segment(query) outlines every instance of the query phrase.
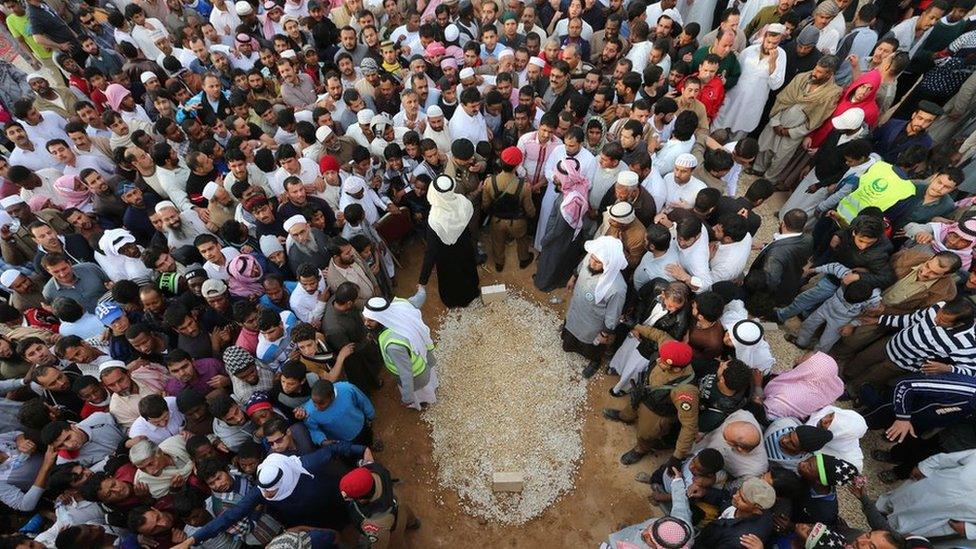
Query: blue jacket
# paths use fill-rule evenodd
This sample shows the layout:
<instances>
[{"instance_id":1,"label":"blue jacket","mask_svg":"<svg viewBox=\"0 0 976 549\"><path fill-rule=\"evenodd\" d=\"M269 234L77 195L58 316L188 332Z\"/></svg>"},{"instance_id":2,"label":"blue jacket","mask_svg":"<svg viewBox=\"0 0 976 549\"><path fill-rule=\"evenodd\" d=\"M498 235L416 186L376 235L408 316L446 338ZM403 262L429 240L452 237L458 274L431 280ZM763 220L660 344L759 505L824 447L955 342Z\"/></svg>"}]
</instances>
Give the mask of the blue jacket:
<instances>
[{"instance_id":1,"label":"blue jacket","mask_svg":"<svg viewBox=\"0 0 976 549\"><path fill-rule=\"evenodd\" d=\"M375 410L368 397L354 385L348 382L338 382L334 384L335 394L335 400L324 410L318 410L311 399L305 402L304 406L307 416L304 420L313 441L316 445L321 445L324 440L331 440L352 441L361 432L367 421L371 421L375 416Z\"/></svg>"},{"instance_id":2,"label":"blue jacket","mask_svg":"<svg viewBox=\"0 0 976 549\"><path fill-rule=\"evenodd\" d=\"M861 396L867 408L864 416L870 428L885 428L895 420L910 420L918 435L931 429L950 426L964 421L976 414L976 378L968 374L954 373L945 373L936 375L915 374L902 378L887 395L877 395L867 392Z\"/></svg>"},{"instance_id":3,"label":"blue jacket","mask_svg":"<svg viewBox=\"0 0 976 549\"><path fill-rule=\"evenodd\" d=\"M349 522L348 509L339 489L339 482L348 467L336 462L337 458L360 459L366 447L338 441L300 458L302 465L312 476L302 475L292 493L286 498L276 501L269 501L263 497L259 488L253 487L247 492L237 505L229 509L195 532L192 536L198 544L217 535L250 514L258 504L264 504L267 510L287 528L299 525L337 530L342 530Z\"/></svg>"},{"instance_id":4,"label":"blue jacket","mask_svg":"<svg viewBox=\"0 0 976 549\"><path fill-rule=\"evenodd\" d=\"M903 133L909 121L896 119L891 119L874 131L873 136L874 151L878 153L884 161L895 165L899 155L913 145L920 145L927 150L931 148L933 143L931 138L926 131L914 136L909 137ZM896 144L896 139L900 140Z\"/></svg>"}]
</instances>

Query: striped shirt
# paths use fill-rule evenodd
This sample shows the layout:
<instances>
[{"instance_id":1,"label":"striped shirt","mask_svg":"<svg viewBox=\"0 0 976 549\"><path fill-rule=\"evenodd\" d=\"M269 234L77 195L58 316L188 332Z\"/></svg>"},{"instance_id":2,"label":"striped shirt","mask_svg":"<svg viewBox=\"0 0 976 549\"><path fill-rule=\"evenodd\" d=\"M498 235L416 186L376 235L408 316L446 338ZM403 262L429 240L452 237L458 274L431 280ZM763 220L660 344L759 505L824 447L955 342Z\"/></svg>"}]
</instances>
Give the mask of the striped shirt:
<instances>
[{"instance_id":1,"label":"striped shirt","mask_svg":"<svg viewBox=\"0 0 976 549\"><path fill-rule=\"evenodd\" d=\"M947 329L935 324L936 313L946 302L940 302L932 306L910 314L898 315L882 315L879 319L879 325L899 329L886 344L886 356L900 368L911 371L919 371L922 365L929 360L950 363L952 367L952 372L971 375L976 375L976 331L972 325L956 329Z\"/></svg>"}]
</instances>

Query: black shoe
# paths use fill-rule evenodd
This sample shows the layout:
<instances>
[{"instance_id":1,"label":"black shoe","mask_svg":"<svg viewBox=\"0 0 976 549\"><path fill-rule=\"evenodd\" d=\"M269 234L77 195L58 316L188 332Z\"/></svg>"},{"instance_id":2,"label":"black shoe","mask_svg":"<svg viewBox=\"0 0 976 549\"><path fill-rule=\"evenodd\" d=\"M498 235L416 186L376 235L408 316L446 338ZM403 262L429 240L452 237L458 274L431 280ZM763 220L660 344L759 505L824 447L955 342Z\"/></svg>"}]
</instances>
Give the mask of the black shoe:
<instances>
[{"instance_id":1,"label":"black shoe","mask_svg":"<svg viewBox=\"0 0 976 549\"><path fill-rule=\"evenodd\" d=\"M502 272L503 268L504 268L503 264L497 263L495 263L495 268L496 272Z\"/></svg>"},{"instance_id":2,"label":"black shoe","mask_svg":"<svg viewBox=\"0 0 976 549\"><path fill-rule=\"evenodd\" d=\"M600 366L601 360L597 359L589 362L589 363L583 371L582 374L584 378L589 379L598 372Z\"/></svg>"},{"instance_id":3,"label":"black shoe","mask_svg":"<svg viewBox=\"0 0 976 549\"><path fill-rule=\"evenodd\" d=\"M421 527L421 523L420 519L416 518L415 517L414 521L406 525L406 529L409 530L416 530L420 528Z\"/></svg>"},{"instance_id":4,"label":"black shoe","mask_svg":"<svg viewBox=\"0 0 976 549\"><path fill-rule=\"evenodd\" d=\"M625 395L627 393L622 392L618 392L613 389L615 388L610 388L609 391L610 395L614 397L621 397Z\"/></svg>"},{"instance_id":5,"label":"black shoe","mask_svg":"<svg viewBox=\"0 0 976 549\"><path fill-rule=\"evenodd\" d=\"M646 456L646 453L642 453L635 449L631 449L631 450L624 454L620 458L620 462L624 465L630 465L634 464L638 462Z\"/></svg>"},{"instance_id":6,"label":"black shoe","mask_svg":"<svg viewBox=\"0 0 976 549\"><path fill-rule=\"evenodd\" d=\"M620 415L620 410L611 408L604 408L602 413L603 413L604 418L615 421L627 424L629 423L622 419Z\"/></svg>"},{"instance_id":7,"label":"black shoe","mask_svg":"<svg viewBox=\"0 0 976 549\"><path fill-rule=\"evenodd\" d=\"M524 269L528 267L534 260L535 259L535 255L530 253L530 255L528 259L519 262L519 267L520 269Z\"/></svg>"}]
</instances>

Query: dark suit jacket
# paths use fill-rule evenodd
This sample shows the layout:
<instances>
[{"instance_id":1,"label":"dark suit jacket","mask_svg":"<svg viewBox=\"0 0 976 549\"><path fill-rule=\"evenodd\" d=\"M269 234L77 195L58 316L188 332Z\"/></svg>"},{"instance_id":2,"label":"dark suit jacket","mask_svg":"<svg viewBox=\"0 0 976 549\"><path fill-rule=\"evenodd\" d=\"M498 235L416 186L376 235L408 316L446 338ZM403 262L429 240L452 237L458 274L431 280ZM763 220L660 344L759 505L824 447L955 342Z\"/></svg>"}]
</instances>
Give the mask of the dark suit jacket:
<instances>
[{"instance_id":1,"label":"dark suit jacket","mask_svg":"<svg viewBox=\"0 0 976 549\"><path fill-rule=\"evenodd\" d=\"M812 237L808 233L800 236L786 238L774 241L764 248L757 256L750 269L750 273L755 270L765 271L767 287L771 293L777 306L786 306L797 296L802 285L802 269L811 256L813 251Z\"/></svg>"},{"instance_id":2,"label":"dark suit jacket","mask_svg":"<svg viewBox=\"0 0 976 549\"><path fill-rule=\"evenodd\" d=\"M742 519L718 519L712 522L701 531L695 542L695 546L713 549L737 549L741 547L740 537L747 534L754 534L765 542L770 540L773 530L773 521L771 512L766 512L759 516Z\"/></svg>"}]
</instances>

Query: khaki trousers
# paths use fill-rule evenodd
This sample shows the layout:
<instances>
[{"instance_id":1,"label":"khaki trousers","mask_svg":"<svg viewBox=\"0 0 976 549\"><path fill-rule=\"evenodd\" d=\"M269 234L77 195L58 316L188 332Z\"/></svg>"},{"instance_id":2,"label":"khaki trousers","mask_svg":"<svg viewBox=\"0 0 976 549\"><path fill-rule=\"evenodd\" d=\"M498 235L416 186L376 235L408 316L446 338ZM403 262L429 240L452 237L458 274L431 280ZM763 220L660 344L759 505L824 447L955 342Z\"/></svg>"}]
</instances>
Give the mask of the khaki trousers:
<instances>
[{"instance_id":1,"label":"khaki trousers","mask_svg":"<svg viewBox=\"0 0 976 549\"><path fill-rule=\"evenodd\" d=\"M493 218L490 225L490 236L491 252L495 263L505 266L505 247L509 239L515 240L517 253L519 260L524 261L530 258L528 249L529 245L527 226L527 221L523 219L510 220Z\"/></svg>"},{"instance_id":2,"label":"khaki trousers","mask_svg":"<svg viewBox=\"0 0 976 549\"><path fill-rule=\"evenodd\" d=\"M655 449L653 443L667 435L673 425L674 420L670 418L664 418L652 411L642 403L635 409L630 406L625 406L620 412L620 417L624 422L633 423L636 419L636 448L639 452L648 453Z\"/></svg>"}]
</instances>

